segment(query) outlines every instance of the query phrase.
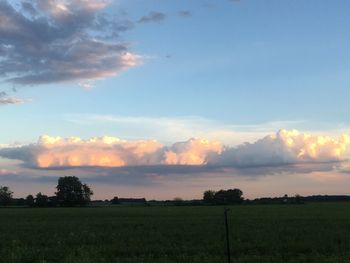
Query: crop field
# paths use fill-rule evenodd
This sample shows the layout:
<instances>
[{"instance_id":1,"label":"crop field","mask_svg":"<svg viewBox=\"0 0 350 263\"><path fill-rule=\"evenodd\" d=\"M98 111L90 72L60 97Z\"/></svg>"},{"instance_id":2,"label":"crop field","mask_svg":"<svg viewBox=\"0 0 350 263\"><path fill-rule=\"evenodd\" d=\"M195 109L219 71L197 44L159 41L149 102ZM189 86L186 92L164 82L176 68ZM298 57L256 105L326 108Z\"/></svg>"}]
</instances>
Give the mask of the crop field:
<instances>
[{"instance_id":1,"label":"crop field","mask_svg":"<svg viewBox=\"0 0 350 263\"><path fill-rule=\"evenodd\" d=\"M219 206L166 206L134 207L117 206L113 207L79 208L8 208L0 209L0 262L7 262L119 262L146 262L150 263L165 262L227 262L226 256L225 233L223 212L224 208ZM326 204L230 206L229 217L232 258L232 262L350 262L350 203L330 203Z\"/></svg>"}]
</instances>

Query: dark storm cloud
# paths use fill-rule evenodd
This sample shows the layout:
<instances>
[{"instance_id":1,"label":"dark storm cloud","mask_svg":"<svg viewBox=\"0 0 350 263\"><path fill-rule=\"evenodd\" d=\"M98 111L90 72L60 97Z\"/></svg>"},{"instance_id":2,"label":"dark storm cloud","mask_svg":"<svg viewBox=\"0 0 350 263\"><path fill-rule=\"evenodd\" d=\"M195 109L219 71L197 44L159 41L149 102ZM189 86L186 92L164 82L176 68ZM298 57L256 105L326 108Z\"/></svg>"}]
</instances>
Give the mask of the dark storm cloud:
<instances>
[{"instance_id":1,"label":"dark storm cloud","mask_svg":"<svg viewBox=\"0 0 350 263\"><path fill-rule=\"evenodd\" d=\"M120 33L133 28L133 23L125 19L112 18L101 14L102 10L108 6L109 2L101 0L85 0L59 1L47 0L23 1L20 8L15 7L5 0L0 0L0 76L10 82L25 85L39 84L77 80L81 81L98 79L116 75L121 71L137 65L142 61L140 57L128 51L128 45L116 40Z\"/></svg>"}]
</instances>

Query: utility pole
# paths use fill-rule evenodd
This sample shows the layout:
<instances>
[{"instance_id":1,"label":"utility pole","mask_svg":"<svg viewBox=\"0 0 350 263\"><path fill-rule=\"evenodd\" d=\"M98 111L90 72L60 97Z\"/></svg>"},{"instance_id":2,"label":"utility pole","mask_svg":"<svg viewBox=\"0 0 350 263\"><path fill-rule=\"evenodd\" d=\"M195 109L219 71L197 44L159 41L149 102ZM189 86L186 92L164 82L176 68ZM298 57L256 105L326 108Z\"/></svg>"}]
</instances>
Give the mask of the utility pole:
<instances>
[{"instance_id":1,"label":"utility pole","mask_svg":"<svg viewBox=\"0 0 350 263\"><path fill-rule=\"evenodd\" d=\"M225 208L224 211L225 222L226 236L227 251L227 255L228 263L231 263L231 259L230 246L229 233L228 216L229 209L227 208Z\"/></svg>"}]
</instances>

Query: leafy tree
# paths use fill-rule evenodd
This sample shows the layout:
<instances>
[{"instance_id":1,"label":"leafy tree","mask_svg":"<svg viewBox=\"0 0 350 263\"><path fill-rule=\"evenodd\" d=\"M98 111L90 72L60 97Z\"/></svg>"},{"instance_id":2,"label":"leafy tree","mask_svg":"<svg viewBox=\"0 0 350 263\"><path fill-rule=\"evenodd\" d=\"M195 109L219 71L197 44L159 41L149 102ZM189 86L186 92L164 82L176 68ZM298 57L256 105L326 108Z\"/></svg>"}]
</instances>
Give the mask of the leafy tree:
<instances>
[{"instance_id":1,"label":"leafy tree","mask_svg":"<svg viewBox=\"0 0 350 263\"><path fill-rule=\"evenodd\" d=\"M41 207L49 206L48 205L48 197L47 195L43 195L40 191L36 196L36 198L35 202L36 206Z\"/></svg>"},{"instance_id":2,"label":"leafy tree","mask_svg":"<svg viewBox=\"0 0 350 263\"><path fill-rule=\"evenodd\" d=\"M72 176L66 176L64 177L60 177L58 181L56 196L59 204L63 206L75 206L80 205L80 206L88 204L93 193L87 184L82 184L78 177Z\"/></svg>"},{"instance_id":3,"label":"leafy tree","mask_svg":"<svg viewBox=\"0 0 350 263\"><path fill-rule=\"evenodd\" d=\"M35 203L33 195L28 195L25 200L25 204L28 206L32 207L36 204Z\"/></svg>"},{"instance_id":4,"label":"leafy tree","mask_svg":"<svg viewBox=\"0 0 350 263\"><path fill-rule=\"evenodd\" d=\"M217 192L210 190L205 191L203 194L203 201L208 204L219 204L217 205L224 204L239 204L243 202L243 193L240 189L234 188L236 189L221 190Z\"/></svg>"},{"instance_id":5,"label":"leafy tree","mask_svg":"<svg viewBox=\"0 0 350 263\"><path fill-rule=\"evenodd\" d=\"M215 201L215 191L209 190L208 190L204 192L203 197L203 201L206 203L214 203Z\"/></svg>"},{"instance_id":6,"label":"leafy tree","mask_svg":"<svg viewBox=\"0 0 350 263\"><path fill-rule=\"evenodd\" d=\"M0 205L1 205L5 206L10 204L12 200L12 196L13 192L11 191L10 191L9 187L5 186L0 186Z\"/></svg>"},{"instance_id":7,"label":"leafy tree","mask_svg":"<svg viewBox=\"0 0 350 263\"><path fill-rule=\"evenodd\" d=\"M221 190L215 193L214 198L216 203L219 204L239 204L243 202L243 192L239 189L235 188L237 189Z\"/></svg>"},{"instance_id":8,"label":"leafy tree","mask_svg":"<svg viewBox=\"0 0 350 263\"><path fill-rule=\"evenodd\" d=\"M203 195L203 200L205 203L224 204L239 204L243 202L243 193L240 189L234 188L236 189L221 190L217 192L210 190L205 191Z\"/></svg>"},{"instance_id":9,"label":"leafy tree","mask_svg":"<svg viewBox=\"0 0 350 263\"><path fill-rule=\"evenodd\" d=\"M58 206L58 200L56 196L51 196L49 197L48 198L48 206L53 207Z\"/></svg>"}]
</instances>

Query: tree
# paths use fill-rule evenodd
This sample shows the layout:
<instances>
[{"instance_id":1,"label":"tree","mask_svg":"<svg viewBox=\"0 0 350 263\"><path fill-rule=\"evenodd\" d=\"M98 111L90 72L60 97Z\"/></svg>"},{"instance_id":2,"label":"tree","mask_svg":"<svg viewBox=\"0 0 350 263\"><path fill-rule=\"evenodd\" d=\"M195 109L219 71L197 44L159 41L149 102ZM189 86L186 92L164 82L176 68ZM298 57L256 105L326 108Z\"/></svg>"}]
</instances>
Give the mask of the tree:
<instances>
[{"instance_id":1,"label":"tree","mask_svg":"<svg viewBox=\"0 0 350 263\"><path fill-rule=\"evenodd\" d=\"M25 204L28 206L33 207L35 204L33 195L28 195L25 200Z\"/></svg>"},{"instance_id":2,"label":"tree","mask_svg":"<svg viewBox=\"0 0 350 263\"><path fill-rule=\"evenodd\" d=\"M215 202L214 198L215 196L215 191L209 190L208 190L204 192L203 196L203 200L205 203L209 203L211 204Z\"/></svg>"},{"instance_id":3,"label":"tree","mask_svg":"<svg viewBox=\"0 0 350 263\"><path fill-rule=\"evenodd\" d=\"M64 177L60 177L58 181L56 196L59 204L63 206L75 206L80 205L80 206L88 204L93 193L87 184L82 184L78 177L72 176L66 176Z\"/></svg>"},{"instance_id":4,"label":"tree","mask_svg":"<svg viewBox=\"0 0 350 263\"><path fill-rule=\"evenodd\" d=\"M50 207L54 207L58 206L58 201L56 196L52 196L48 197L48 206Z\"/></svg>"},{"instance_id":5,"label":"tree","mask_svg":"<svg viewBox=\"0 0 350 263\"><path fill-rule=\"evenodd\" d=\"M296 204L303 204L303 197L301 195L297 194L296 194L294 198Z\"/></svg>"},{"instance_id":6,"label":"tree","mask_svg":"<svg viewBox=\"0 0 350 263\"><path fill-rule=\"evenodd\" d=\"M14 199L16 207L17 206L24 206L25 204L25 199L23 198L17 198L19 199Z\"/></svg>"},{"instance_id":7,"label":"tree","mask_svg":"<svg viewBox=\"0 0 350 263\"><path fill-rule=\"evenodd\" d=\"M221 190L215 193L214 198L215 203L218 204L239 204L243 202L243 193L240 189L234 188L236 189Z\"/></svg>"},{"instance_id":8,"label":"tree","mask_svg":"<svg viewBox=\"0 0 350 263\"><path fill-rule=\"evenodd\" d=\"M115 205L116 204L120 204L119 198L116 196L112 199L111 198L111 203Z\"/></svg>"},{"instance_id":9,"label":"tree","mask_svg":"<svg viewBox=\"0 0 350 263\"><path fill-rule=\"evenodd\" d=\"M40 207L44 207L48 206L48 197L47 195L43 195L40 191L36 196L36 198L35 202L36 206Z\"/></svg>"},{"instance_id":10,"label":"tree","mask_svg":"<svg viewBox=\"0 0 350 263\"><path fill-rule=\"evenodd\" d=\"M13 192L11 191L10 191L9 187L5 186L0 186L0 205L1 205L5 206L10 204L12 200L12 196Z\"/></svg>"},{"instance_id":11,"label":"tree","mask_svg":"<svg viewBox=\"0 0 350 263\"><path fill-rule=\"evenodd\" d=\"M184 204L184 203L183 199L180 197L175 197L173 200L174 205L179 205L177 206L182 205Z\"/></svg>"}]
</instances>

